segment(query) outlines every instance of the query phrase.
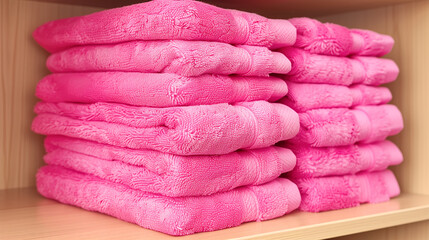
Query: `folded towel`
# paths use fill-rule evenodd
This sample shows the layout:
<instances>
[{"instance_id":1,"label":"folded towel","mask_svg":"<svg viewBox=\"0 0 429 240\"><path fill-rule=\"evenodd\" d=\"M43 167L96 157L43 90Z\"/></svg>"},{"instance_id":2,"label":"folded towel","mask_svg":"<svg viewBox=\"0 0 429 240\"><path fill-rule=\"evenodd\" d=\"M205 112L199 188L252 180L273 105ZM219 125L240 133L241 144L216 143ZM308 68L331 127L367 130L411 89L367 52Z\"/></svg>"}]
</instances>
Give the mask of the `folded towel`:
<instances>
[{"instance_id":1,"label":"folded towel","mask_svg":"<svg viewBox=\"0 0 429 240\"><path fill-rule=\"evenodd\" d=\"M296 166L291 172L287 173L287 177L296 178L321 177L328 176L354 174L360 172L371 172L385 170L388 166L400 164L403 160L402 153L396 145L389 141L376 142L378 143L353 145L338 147L329 147L321 148L311 147L304 145L296 145L284 143L278 145L289 148L296 154Z\"/></svg>"},{"instance_id":2,"label":"folded towel","mask_svg":"<svg viewBox=\"0 0 429 240\"><path fill-rule=\"evenodd\" d=\"M296 159L291 150L280 147L271 147L245 151L239 151L223 155L187 156L173 155L151 150L136 150L111 146L83 140L57 136L49 136L45 141L47 152L44 159L47 164L60 166L84 173L93 175L113 182L120 183L141 191L155 193L173 197L187 196L210 195L214 193L228 191L241 186L252 185L259 185L273 180L281 174L292 170L295 165Z\"/></svg>"},{"instance_id":3,"label":"folded towel","mask_svg":"<svg viewBox=\"0 0 429 240\"><path fill-rule=\"evenodd\" d=\"M383 59L375 57L356 57L350 58L346 57L328 56L313 54L297 48L287 47L279 50L292 62L292 68L285 79L295 82L316 83L322 83L348 86L354 84L378 85L394 81L397 77L399 73L399 69L395 62L389 59Z\"/></svg>"},{"instance_id":4,"label":"folded towel","mask_svg":"<svg viewBox=\"0 0 429 240\"><path fill-rule=\"evenodd\" d=\"M226 75L235 74L249 76L267 76L272 73L285 74L289 72L291 67L290 61L282 54L278 52L273 52L266 47L248 46L233 46L229 44L217 42L170 40L163 41L137 41L106 45L93 45L76 47L52 54L47 61L47 67L53 72L81 72L102 71L153 72L174 73L185 76L198 76L204 74L221 74Z\"/></svg>"},{"instance_id":5,"label":"folded towel","mask_svg":"<svg viewBox=\"0 0 429 240\"><path fill-rule=\"evenodd\" d=\"M357 206L361 203L375 203L387 201L392 197L399 195L400 189L394 174L389 169L384 171L351 175L329 177L293 179L293 181L297 184L301 194L302 200L299 210L311 212L316 212L340 209Z\"/></svg>"},{"instance_id":6,"label":"folded towel","mask_svg":"<svg viewBox=\"0 0 429 240\"><path fill-rule=\"evenodd\" d=\"M353 144L357 142L364 143L369 143L381 141L386 139L386 137L394 135L400 132L403 128L403 121L401 113L395 105L388 105L370 106L359 106L352 109L345 108L317 109L311 110L299 114L301 127L299 133L291 142L308 144L313 147L320 147L341 146Z\"/></svg>"},{"instance_id":7,"label":"folded towel","mask_svg":"<svg viewBox=\"0 0 429 240\"><path fill-rule=\"evenodd\" d=\"M339 108L337 107L347 108L360 105L375 105L386 104L392 99L392 95L389 89L384 87L373 87L360 84L349 87L337 85L321 84L312 84L287 82L289 92L280 102L289 106L297 112L304 112L312 109L325 108Z\"/></svg>"},{"instance_id":8,"label":"folded towel","mask_svg":"<svg viewBox=\"0 0 429 240\"><path fill-rule=\"evenodd\" d=\"M173 235L184 235L197 232L212 231L237 226L245 222L266 220L278 217L290 212L297 208L300 202L300 195L296 185L287 179L279 178L263 185L237 188L228 192L219 193L208 196L194 197L185 197L173 198L144 192L129 188L124 185L110 182L90 175L83 174L60 167L46 166L40 169L37 175L37 190L44 196L66 204L77 206L92 211L96 211L113 216L122 220L137 224L143 227Z\"/></svg>"},{"instance_id":9,"label":"folded towel","mask_svg":"<svg viewBox=\"0 0 429 240\"><path fill-rule=\"evenodd\" d=\"M344 56L353 55L382 56L390 52L394 44L393 38L387 35L377 33L369 30L351 29L335 24L329 23L322 23L315 19L303 18L294 18L289 20L297 29L297 38L294 46L301 48L312 53L327 55Z\"/></svg>"},{"instance_id":10,"label":"folded towel","mask_svg":"<svg viewBox=\"0 0 429 240\"><path fill-rule=\"evenodd\" d=\"M39 82L36 91L37 97L47 102L78 102L82 103L111 102L140 106L161 107L196 105L202 104L206 105L220 103L233 103L237 102L261 100L276 101L286 95L288 90L285 81L279 78L271 77L249 77L214 75L204 75L196 77L186 77L174 74L160 73L108 72L95 72L93 73L57 73L46 76Z\"/></svg>"},{"instance_id":11,"label":"folded towel","mask_svg":"<svg viewBox=\"0 0 429 240\"><path fill-rule=\"evenodd\" d=\"M299 121L298 114L284 104L261 101L238 103L234 105L224 104L163 108L135 107L125 105L108 103L83 104L65 103L38 103L35 108L35 112L39 114L33 121L32 128L37 133L48 135L61 135L85 139L118 146L139 149L151 149L181 155L224 154L245 148L259 148L271 146L279 141L289 139L296 135L299 129Z\"/></svg>"},{"instance_id":12,"label":"folded towel","mask_svg":"<svg viewBox=\"0 0 429 240\"><path fill-rule=\"evenodd\" d=\"M168 0L157 0L103 11L87 15L52 21L45 24L36 29L33 36L40 45L50 52L57 52L73 46L84 45L117 43L135 40L168 40L173 39L214 41L237 44L262 46L274 48L294 45L296 38L296 29L288 20L273 20L251 13L224 9L204 3L196 1Z\"/></svg>"}]
</instances>

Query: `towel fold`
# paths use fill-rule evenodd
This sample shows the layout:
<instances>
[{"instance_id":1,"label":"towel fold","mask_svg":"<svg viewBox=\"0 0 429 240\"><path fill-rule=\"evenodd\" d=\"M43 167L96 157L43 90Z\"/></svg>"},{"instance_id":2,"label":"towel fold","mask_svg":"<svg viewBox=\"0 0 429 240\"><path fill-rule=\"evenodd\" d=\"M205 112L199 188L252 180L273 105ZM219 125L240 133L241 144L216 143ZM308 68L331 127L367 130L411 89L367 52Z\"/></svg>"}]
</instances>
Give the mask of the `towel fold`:
<instances>
[{"instance_id":1,"label":"towel fold","mask_svg":"<svg viewBox=\"0 0 429 240\"><path fill-rule=\"evenodd\" d=\"M314 83L321 83L339 85L344 85L348 86L354 84L378 85L395 81L399 73L399 69L395 62L389 59L385 59L374 57L361 57L357 56L350 58L346 57L328 56L313 54L298 48L290 47L279 49L292 63L292 68L285 79L293 82Z\"/></svg>"},{"instance_id":2,"label":"towel fold","mask_svg":"<svg viewBox=\"0 0 429 240\"><path fill-rule=\"evenodd\" d=\"M304 143L314 147L320 147L343 146L353 144L357 142L362 143L370 143L384 140L389 136L399 133L403 128L403 121L401 113L396 106L387 104L376 106L359 106L352 109L345 108L317 109L307 111L299 114L301 128L297 136L291 141L295 143Z\"/></svg>"},{"instance_id":3,"label":"towel fold","mask_svg":"<svg viewBox=\"0 0 429 240\"><path fill-rule=\"evenodd\" d=\"M295 165L296 159L291 150L280 147L272 147L243 151L239 151L223 155L187 156L173 155L156 151L146 150L136 150L111 146L83 140L57 136L48 136L45 141L45 146L48 153L44 157L45 162L50 165L60 166L80 172L93 175L109 181L123 184L138 190L174 197L187 196L210 195L214 193L228 191L241 186L252 185L259 185L273 180L281 174L292 170Z\"/></svg>"},{"instance_id":4,"label":"towel fold","mask_svg":"<svg viewBox=\"0 0 429 240\"><path fill-rule=\"evenodd\" d=\"M157 0L103 11L87 15L52 21L45 24L36 29L33 35L36 41L49 52L57 52L75 46L82 45L105 44L124 42L135 40L168 40L172 39L213 41L237 44L262 46L274 48L294 45L296 38L296 29L288 20L271 20L256 14L221 8L197 1L165 0Z\"/></svg>"},{"instance_id":5,"label":"towel fold","mask_svg":"<svg viewBox=\"0 0 429 240\"><path fill-rule=\"evenodd\" d=\"M241 149L259 148L271 146L279 141L289 139L296 135L299 129L299 121L298 114L284 104L261 101L238 103L234 105L222 104L164 108L134 107L125 105L109 103L82 104L66 103L38 103L35 108L35 112L39 114L33 121L32 128L35 132L46 135L61 135L85 139L117 146L139 149L151 149L180 155L225 154Z\"/></svg>"},{"instance_id":6,"label":"towel fold","mask_svg":"<svg viewBox=\"0 0 429 240\"><path fill-rule=\"evenodd\" d=\"M204 75L196 77L186 77L174 74L160 73L108 72L95 72L91 73L57 73L46 76L38 83L35 95L45 102L72 102L85 103L108 102L120 103L138 106L159 107L198 105L205 105L221 103L230 103L259 100L276 101L286 95L288 90L287 85L283 79L272 77L249 77L214 75Z\"/></svg>"},{"instance_id":7,"label":"towel fold","mask_svg":"<svg viewBox=\"0 0 429 240\"><path fill-rule=\"evenodd\" d=\"M300 202L300 194L295 184L286 179L279 178L263 185L237 188L228 192L214 194L209 196L172 198L155 194L147 193L129 188L124 185L110 182L93 176L80 173L60 167L46 166L40 169L37 175L37 190L44 196L66 204L77 206L87 210L101 212L129 222L135 223L143 227L173 235L185 235L197 232L212 231L237 226L245 222L266 220L279 217L296 209Z\"/></svg>"},{"instance_id":8,"label":"towel fold","mask_svg":"<svg viewBox=\"0 0 429 240\"><path fill-rule=\"evenodd\" d=\"M288 93L280 102L289 106L297 112L303 112L314 109L325 108L347 108L362 105L375 105L386 104L392 99L392 95L389 89L384 87L373 87L360 84L349 87L337 85L323 84L299 83L287 82L288 89Z\"/></svg>"},{"instance_id":9,"label":"towel fold","mask_svg":"<svg viewBox=\"0 0 429 240\"><path fill-rule=\"evenodd\" d=\"M382 56L390 52L394 44L393 38L387 35L377 33L369 30L351 29L335 24L329 23L322 23L317 20L308 18L294 18L289 20L297 28L297 38L294 46L301 48L312 53L318 54L338 56L358 55L373 56Z\"/></svg>"},{"instance_id":10,"label":"towel fold","mask_svg":"<svg viewBox=\"0 0 429 240\"><path fill-rule=\"evenodd\" d=\"M288 177L295 178L322 177L329 176L354 174L360 172L371 172L385 170L388 166L400 164L403 160L403 156L399 148L393 143L389 141L384 141L371 144L359 144L346 146L317 148L304 145L296 145L284 143L278 145L291 149L296 155L296 167L290 172L286 174Z\"/></svg>"},{"instance_id":11,"label":"towel fold","mask_svg":"<svg viewBox=\"0 0 429 240\"><path fill-rule=\"evenodd\" d=\"M285 74L289 72L291 68L291 63L284 55L278 52L273 52L266 47L248 46L233 46L229 44L217 42L170 40L163 41L137 41L106 45L93 45L76 47L52 54L47 61L47 67L53 72L82 72L115 71L159 73L173 73L185 76L198 76L204 74L221 74L226 75L235 74L249 76L267 76L272 73Z\"/></svg>"},{"instance_id":12,"label":"towel fold","mask_svg":"<svg viewBox=\"0 0 429 240\"><path fill-rule=\"evenodd\" d=\"M389 169L384 171L351 175L329 177L296 179L292 180L297 184L301 194L302 200L299 210L311 212L316 212L340 209L357 206L361 203L375 203L387 201L392 197L399 195L400 189L397 181L393 173Z\"/></svg>"}]
</instances>

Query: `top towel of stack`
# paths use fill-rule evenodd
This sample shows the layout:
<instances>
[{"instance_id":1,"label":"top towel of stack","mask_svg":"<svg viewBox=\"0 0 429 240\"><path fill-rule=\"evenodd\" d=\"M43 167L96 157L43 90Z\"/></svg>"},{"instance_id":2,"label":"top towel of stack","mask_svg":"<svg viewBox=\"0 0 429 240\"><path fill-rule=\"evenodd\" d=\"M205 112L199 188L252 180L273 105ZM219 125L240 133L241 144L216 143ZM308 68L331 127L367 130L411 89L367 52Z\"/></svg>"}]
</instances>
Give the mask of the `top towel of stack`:
<instances>
[{"instance_id":1,"label":"top towel of stack","mask_svg":"<svg viewBox=\"0 0 429 240\"><path fill-rule=\"evenodd\" d=\"M60 51L75 46L99 44L108 44L139 40L170 40L174 39L187 40L197 40L219 42L241 45L261 46L271 48L276 48L293 45L296 40L296 29L289 21L268 19L252 13L224 9L196 1L166 0L156 0L142 4L138 4L100 12L84 16L53 21L38 28L34 33L34 37L39 44L51 53Z\"/></svg>"}]
</instances>

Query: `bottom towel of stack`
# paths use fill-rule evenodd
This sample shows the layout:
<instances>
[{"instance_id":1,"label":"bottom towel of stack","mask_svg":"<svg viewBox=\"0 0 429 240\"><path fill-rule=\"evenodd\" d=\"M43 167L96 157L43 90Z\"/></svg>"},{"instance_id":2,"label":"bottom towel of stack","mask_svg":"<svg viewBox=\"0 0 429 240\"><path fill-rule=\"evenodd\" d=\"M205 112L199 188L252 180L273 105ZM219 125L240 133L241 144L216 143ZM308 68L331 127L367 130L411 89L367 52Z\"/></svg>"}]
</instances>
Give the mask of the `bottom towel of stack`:
<instances>
[{"instance_id":1,"label":"bottom towel of stack","mask_svg":"<svg viewBox=\"0 0 429 240\"><path fill-rule=\"evenodd\" d=\"M399 195L400 189L397 181L393 173L389 170L383 170L383 171L367 173L360 173L355 175L333 176L329 177L293 179L298 186L301 193L302 201L300 206L300 210L314 212L333 210L357 206L361 203L375 203L387 201L392 197Z\"/></svg>"},{"instance_id":2,"label":"bottom towel of stack","mask_svg":"<svg viewBox=\"0 0 429 240\"><path fill-rule=\"evenodd\" d=\"M48 165L40 169L37 175L37 190L44 196L68 204L77 206L88 210L101 212L129 222L135 223L143 227L173 235L184 235L199 232L217 230L237 226L245 222L266 220L281 216L298 208L301 198L297 186L288 179L278 178L268 183L257 186L249 186L237 188L230 191L214 194L209 196L191 197L182 197L174 198L145 192L133 189L121 184L112 182L90 175L81 173L61 167Z\"/></svg>"}]
</instances>

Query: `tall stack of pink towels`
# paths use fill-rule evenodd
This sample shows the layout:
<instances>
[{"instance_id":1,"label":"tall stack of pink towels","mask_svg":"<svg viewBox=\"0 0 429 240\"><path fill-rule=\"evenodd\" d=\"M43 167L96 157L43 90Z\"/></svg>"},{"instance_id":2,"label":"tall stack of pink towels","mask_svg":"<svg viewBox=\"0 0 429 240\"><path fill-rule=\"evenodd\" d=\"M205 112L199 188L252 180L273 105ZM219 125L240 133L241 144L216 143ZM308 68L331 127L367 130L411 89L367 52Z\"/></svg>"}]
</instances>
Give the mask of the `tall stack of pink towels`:
<instances>
[{"instance_id":1,"label":"tall stack of pink towels","mask_svg":"<svg viewBox=\"0 0 429 240\"><path fill-rule=\"evenodd\" d=\"M274 102L284 97L288 91L286 81L269 74L287 74L291 68L291 63L283 54L269 49L294 45L296 38L296 29L288 20L270 20L255 14L223 9L196 1L158 0L100 12L89 15L49 22L35 30L34 37L39 44L51 53L46 64L53 73L41 79L35 93L42 101L35 106L36 117L31 125L35 132L46 135L44 160L48 165L41 168L37 175L37 187L42 196L93 211L101 212L147 228L174 235L182 235L236 226L244 222L266 220L284 215L298 208L301 196L296 184L280 175L293 169L296 159L291 150L273 145L277 142L293 138L299 131L299 117L295 111L283 104Z\"/></svg>"},{"instance_id":2,"label":"tall stack of pink towels","mask_svg":"<svg viewBox=\"0 0 429 240\"><path fill-rule=\"evenodd\" d=\"M372 203L386 201L399 194L400 190L394 174L386 167L401 163L404 158L396 145L385 139L398 133L403 129L402 115L394 105L387 104L392 98L391 92L386 88L378 85L391 82L397 78L399 71L397 66L392 60L379 58L392 50L394 42L392 37L365 30L353 30L334 24L327 23L323 24L316 20L305 18L298 18L289 20L297 29L298 36L295 46L279 49L292 63L292 69L285 78L289 88L289 94L280 101L298 112L300 119L300 131L296 137L279 145L292 149L297 158L297 164L293 171L285 175L298 185L302 197L301 210L315 212L351 207L368 202Z\"/></svg>"},{"instance_id":3,"label":"tall stack of pink towels","mask_svg":"<svg viewBox=\"0 0 429 240\"><path fill-rule=\"evenodd\" d=\"M322 211L355 206L360 203L385 201L399 193L399 187L393 174L386 167L402 162L401 151L385 137L398 133L403 127L401 114L395 106L386 104L392 97L389 90L378 85L396 80L398 69L393 61L377 58L391 51L394 42L390 37L363 30L353 30L304 18L286 20L270 19L251 13L220 8L201 2L189 0L155 0L148 2L104 11L84 16L52 21L37 28L33 35L37 42L51 53L46 64L52 73L39 82L35 93L41 101L35 107L36 116L32 125L33 131L45 135L46 163L37 173L37 188L42 195L60 202L107 214L143 227L173 235L183 235L237 226L245 222L266 220L282 216L299 208L305 211Z\"/></svg>"}]
</instances>

